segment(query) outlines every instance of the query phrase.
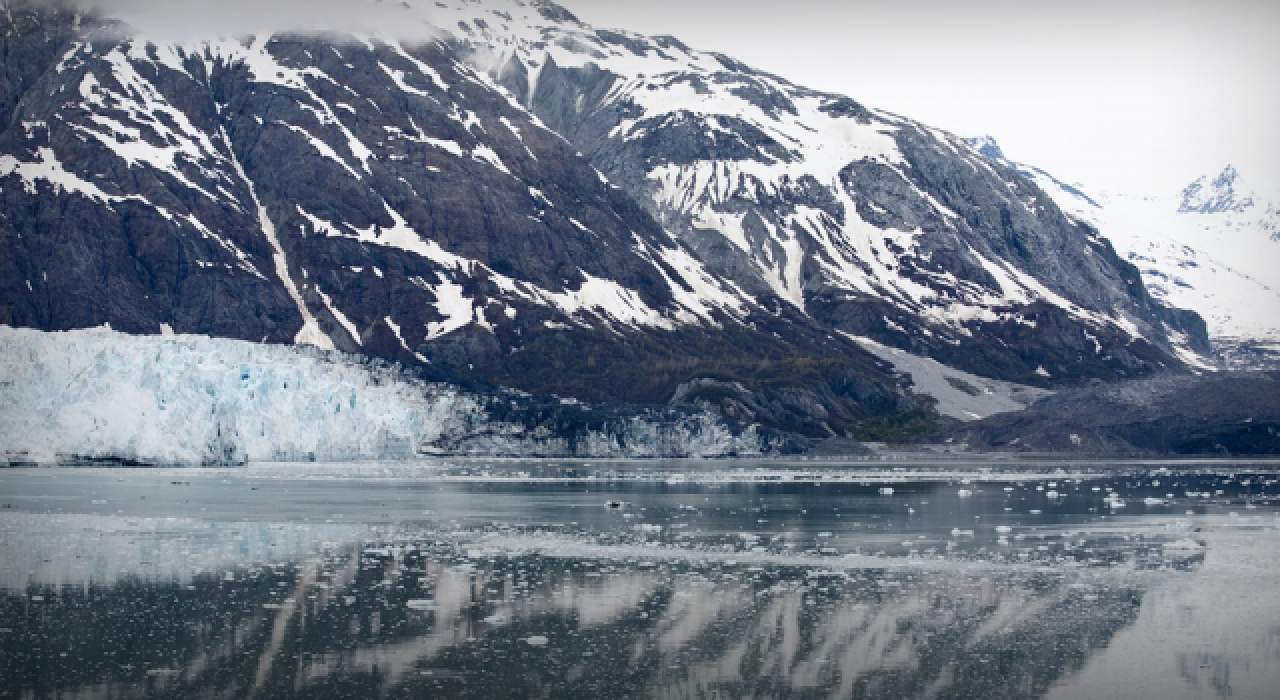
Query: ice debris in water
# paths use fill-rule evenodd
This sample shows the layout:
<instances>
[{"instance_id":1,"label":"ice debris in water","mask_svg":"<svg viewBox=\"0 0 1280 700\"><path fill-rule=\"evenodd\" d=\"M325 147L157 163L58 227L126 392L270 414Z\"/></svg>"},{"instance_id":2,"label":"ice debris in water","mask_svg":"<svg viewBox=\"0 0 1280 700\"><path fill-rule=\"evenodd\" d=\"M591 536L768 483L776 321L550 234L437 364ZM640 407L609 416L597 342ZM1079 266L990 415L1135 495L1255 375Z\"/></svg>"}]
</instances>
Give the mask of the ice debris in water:
<instances>
[{"instance_id":1,"label":"ice debris in water","mask_svg":"<svg viewBox=\"0 0 1280 700\"><path fill-rule=\"evenodd\" d=\"M526 638L526 643L532 646L546 646L550 640L545 636L536 635Z\"/></svg>"}]
</instances>

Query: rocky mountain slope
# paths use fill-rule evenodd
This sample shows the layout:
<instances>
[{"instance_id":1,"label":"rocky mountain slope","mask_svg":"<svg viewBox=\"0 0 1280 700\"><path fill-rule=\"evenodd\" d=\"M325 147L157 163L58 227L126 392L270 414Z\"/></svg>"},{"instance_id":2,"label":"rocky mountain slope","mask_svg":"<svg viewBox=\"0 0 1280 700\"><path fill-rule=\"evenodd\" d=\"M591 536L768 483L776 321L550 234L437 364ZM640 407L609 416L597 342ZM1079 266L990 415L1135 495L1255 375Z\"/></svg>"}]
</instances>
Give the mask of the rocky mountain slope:
<instances>
[{"instance_id":1,"label":"rocky mountain slope","mask_svg":"<svg viewBox=\"0 0 1280 700\"><path fill-rule=\"evenodd\" d=\"M796 308L836 330L912 350L987 376L1040 384L1137 375L1180 363L1169 356L1208 351L1199 319L1164 307L1148 296L1137 275L1093 230L1068 217L1034 184L954 136L836 95L816 93L722 56L692 50L675 39L593 29L552 3L495 0L482 3L437 2L428 14L448 32L449 42L627 191L716 271L768 303Z\"/></svg>"},{"instance_id":2,"label":"rocky mountain slope","mask_svg":"<svg viewBox=\"0 0 1280 700\"><path fill-rule=\"evenodd\" d=\"M454 381L482 394L506 388L596 402L703 406L734 421L807 436L877 439L908 434L930 420L929 402L907 392L900 376L854 341L865 336L986 376L1048 387L1181 369L1207 348L1199 317L1166 307L1148 295L1138 274L1094 230L1067 216L1035 184L956 137L838 96L816 93L669 39L593 30L553 3L404 3L405 20L440 27L439 40L420 42L362 36L281 33L177 43L150 40L97 15L24 2L6 3L0 38L0 324L55 330L101 326L135 334L190 333L263 342L307 344L401 362L426 379Z\"/></svg>"},{"instance_id":3,"label":"rocky mountain slope","mask_svg":"<svg viewBox=\"0 0 1280 700\"><path fill-rule=\"evenodd\" d=\"M1280 285L1275 271L1280 267L1280 196L1268 198L1247 183L1231 165L1214 177L1203 176L1176 193L1160 196L1105 192L1086 192L1083 186L1067 185L1040 168L1008 160L992 138L984 137L970 141L983 153L1034 180L1065 212L1098 228L1123 257L1137 266L1150 293L1170 306L1194 310L1205 320L1215 353L1229 368L1280 367Z\"/></svg>"}]
</instances>

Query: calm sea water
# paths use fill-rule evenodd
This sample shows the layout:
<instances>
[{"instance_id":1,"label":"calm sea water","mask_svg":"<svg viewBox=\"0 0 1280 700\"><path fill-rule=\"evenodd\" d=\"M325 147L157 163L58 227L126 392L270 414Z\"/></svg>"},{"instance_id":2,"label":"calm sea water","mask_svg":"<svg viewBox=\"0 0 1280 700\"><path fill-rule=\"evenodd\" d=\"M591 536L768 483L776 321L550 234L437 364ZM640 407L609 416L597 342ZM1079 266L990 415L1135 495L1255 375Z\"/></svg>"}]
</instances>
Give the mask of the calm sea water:
<instances>
[{"instance_id":1,"label":"calm sea water","mask_svg":"<svg viewBox=\"0 0 1280 700\"><path fill-rule=\"evenodd\" d=\"M256 465L241 469L0 469L0 697L331 698L403 697L950 698L1274 698L1280 685L1280 491L1275 463L1097 463L901 465L869 462L631 462L445 460L412 464Z\"/></svg>"}]
</instances>

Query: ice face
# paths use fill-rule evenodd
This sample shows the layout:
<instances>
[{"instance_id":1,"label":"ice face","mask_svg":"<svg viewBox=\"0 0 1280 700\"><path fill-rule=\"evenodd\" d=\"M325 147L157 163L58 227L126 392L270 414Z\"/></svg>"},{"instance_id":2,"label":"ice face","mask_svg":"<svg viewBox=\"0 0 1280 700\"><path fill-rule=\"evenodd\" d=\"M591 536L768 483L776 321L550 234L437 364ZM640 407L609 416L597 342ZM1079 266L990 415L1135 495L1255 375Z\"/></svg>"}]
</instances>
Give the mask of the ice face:
<instances>
[{"instance_id":1,"label":"ice face","mask_svg":"<svg viewBox=\"0 0 1280 700\"><path fill-rule=\"evenodd\" d=\"M26 451L35 462L73 455L185 464L235 464L250 460L389 458L412 456L417 445L478 410L476 403L445 388L417 384L395 377L393 372L302 347L272 346L196 336L134 337L104 329L51 333L8 328L0 330L5 385L0 391L6 404L18 408L0 421L0 441L8 452Z\"/></svg>"},{"instance_id":2,"label":"ice face","mask_svg":"<svg viewBox=\"0 0 1280 700\"><path fill-rule=\"evenodd\" d=\"M760 451L759 439L752 429L735 435L710 415L694 415L677 419L632 417L577 436L572 442L552 430L491 419L485 408L486 397L468 394L452 386L415 381L395 367L312 347L268 345L190 335L132 336L103 328L51 333L0 326L0 402L8 407L0 418L0 448L10 462L112 461L187 465L227 465L255 461L338 461L407 458L441 452L512 455L646 456L748 454Z\"/></svg>"}]
</instances>

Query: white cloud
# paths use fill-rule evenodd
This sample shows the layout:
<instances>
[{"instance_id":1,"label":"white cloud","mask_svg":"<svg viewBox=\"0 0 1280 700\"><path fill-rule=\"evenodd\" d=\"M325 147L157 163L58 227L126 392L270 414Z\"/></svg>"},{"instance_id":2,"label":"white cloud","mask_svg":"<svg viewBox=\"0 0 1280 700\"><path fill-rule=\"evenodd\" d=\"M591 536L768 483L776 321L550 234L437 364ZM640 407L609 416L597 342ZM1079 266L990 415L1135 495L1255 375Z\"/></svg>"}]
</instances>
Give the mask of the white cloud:
<instances>
[{"instance_id":1,"label":"white cloud","mask_svg":"<svg viewBox=\"0 0 1280 700\"><path fill-rule=\"evenodd\" d=\"M404 39L429 39L435 36L433 28L425 19L433 5L425 0L415 0L411 3L389 0L80 0L77 5L93 8L108 17L121 19L140 34L152 39L179 41L222 36L242 36L267 31L339 32L393 36Z\"/></svg>"}]
</instances>

